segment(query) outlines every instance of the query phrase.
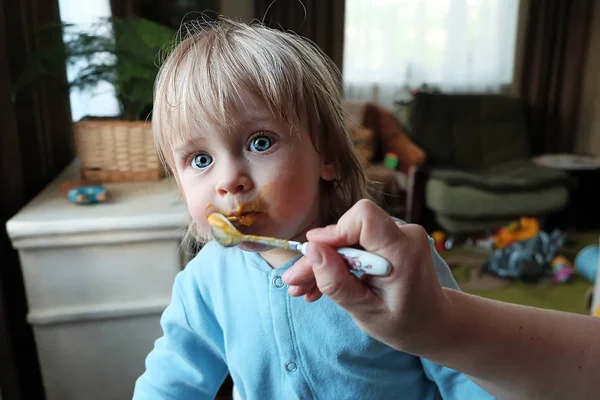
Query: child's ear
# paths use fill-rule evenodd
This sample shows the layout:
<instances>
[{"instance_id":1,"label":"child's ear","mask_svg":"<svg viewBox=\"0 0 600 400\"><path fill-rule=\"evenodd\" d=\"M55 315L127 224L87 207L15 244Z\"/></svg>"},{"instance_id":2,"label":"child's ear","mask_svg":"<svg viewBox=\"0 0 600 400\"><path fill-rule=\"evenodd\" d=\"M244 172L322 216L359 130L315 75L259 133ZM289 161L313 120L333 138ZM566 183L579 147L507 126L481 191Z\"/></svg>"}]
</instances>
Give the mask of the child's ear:
<instances>
[{"instance_id":1,"label":"child's ear","mask_svg":"<svg viewBox=\"0 0 600 400\"><path fill-rule=\"evenodd\" d=\"M335 179L336 173L336 169L334 163L327 163L323 161L322 160L321 167L321 171L320 176L323 180L327 181L331 181Z\"/></svg>"}]
</instances>

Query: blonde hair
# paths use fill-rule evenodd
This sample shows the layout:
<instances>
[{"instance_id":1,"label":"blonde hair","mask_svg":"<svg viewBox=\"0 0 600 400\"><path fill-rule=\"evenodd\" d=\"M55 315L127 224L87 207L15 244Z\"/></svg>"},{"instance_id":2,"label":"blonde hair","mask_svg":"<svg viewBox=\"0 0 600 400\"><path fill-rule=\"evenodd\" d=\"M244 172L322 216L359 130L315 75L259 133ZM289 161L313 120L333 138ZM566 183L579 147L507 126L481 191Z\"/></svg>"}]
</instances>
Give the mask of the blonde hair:
<instances>
[{"instance_id":1,"label":"blonde hair","mask_svg":"<svg viewBox=\"0 0 600 400\"><path fill-rule=\"evenodd\" d=\"M352 144L346 123L348 116L342 105L341 78L339 71L330 59L313 43L297 35L270 28L258 22L245 23L221 17L212 21L192 21L183 25L174 47L169 51L156 79L152 120L155 141L162 159L168 168L174 171L173 144L177 141L188 140L208 124L227 127L235 122L235 110L231 108L241 94L248 93L261 100L273 115L283 120L293 128L305 127L310 134L313 144L325 161L333 166L336 175L332 182L322 182L322 222L326 224L334 223L359 199L368 197L365 174Z\"/></svg>"}]
</instances>

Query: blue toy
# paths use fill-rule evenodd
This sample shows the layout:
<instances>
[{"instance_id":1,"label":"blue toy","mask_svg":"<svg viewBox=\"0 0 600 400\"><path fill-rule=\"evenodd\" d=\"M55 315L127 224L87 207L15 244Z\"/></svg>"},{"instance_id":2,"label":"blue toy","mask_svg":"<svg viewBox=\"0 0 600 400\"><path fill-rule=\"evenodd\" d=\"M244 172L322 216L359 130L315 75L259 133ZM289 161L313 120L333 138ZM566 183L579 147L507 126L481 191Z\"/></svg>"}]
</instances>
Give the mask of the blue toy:
<instances>
[{"instance_id":1,"label":"blue toy","mask_svg":"<svg viewBox=\"0 0 600 400\"><path fill-rule=\"evenodd\" d=\"M97 182L81 180L75 180L73 181L68 181L61 185L61 192L66 196L68 200L78 205L91 204L95 204L105 202L107 199L107 189L101 184Z\"/></svg>"},{"instance_id":2,"label":"blue toy","mask_svg":"<svg viewBox=\"0 0 600 400\"><path fill-rule=\"evenodd\" d=\"M558 251L564 244L566 240L566 235L559 230L555 230L550 234L542 231L532 238L516 242L507 247L495 250L490 258L484 266L486 270L502 278L525 279L537 279L543 277L551 268L552 262L556 256Z\"/></svg>"},{"instance_id":3,"label":"blue toy","mask_svg":"<svg viewBox=\"0 0 600 400\"><path fill-rule=\"evenodd\" d=\"M576 257L574 262L576 270L583 276L592 282L595 282L598 265L600 261L600 245L588 245L579 252Z\"/></svg>"},{"instance_id":4,"label":"blue toy","mask_svg":"<svg viewBox=\"0 0 600 400\"><path fill-rule=\"evenodd\" d=\"M106 199L106 188L99 186L94 186L90 187L83 187L71 189L68 193L67 196L70 201L77 204L94 204L104 202Z\"/></svg>"}]
</instances>

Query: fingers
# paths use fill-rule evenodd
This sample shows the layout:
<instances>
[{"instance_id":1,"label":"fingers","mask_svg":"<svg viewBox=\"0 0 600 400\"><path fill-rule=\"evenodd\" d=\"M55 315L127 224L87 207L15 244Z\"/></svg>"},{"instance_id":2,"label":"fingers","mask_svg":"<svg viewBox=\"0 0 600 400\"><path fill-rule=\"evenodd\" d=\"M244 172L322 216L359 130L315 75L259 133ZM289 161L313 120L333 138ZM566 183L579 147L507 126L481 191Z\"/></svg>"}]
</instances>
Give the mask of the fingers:
<instances>
[{"instance_id":1,"label":"fingers","mask_svg":"<svg viewBox=\"0 0 600 400\"><path fill-rule=\"evenodd\" d=\"M319 292L324 294L343 307L358 307L371 306L379 301L370 289L369 289L351 273L339 254L330 246L319 243L311 243L307 248L307 252L306 257L312 265L314 275ZM310 291L311 296L317 295L312 291Z\"/></svg>"},{"instance_id":2,"label":"fingers","mask_svg":"<svg viewBox=\"0 0 600 400\"><path fill-rule=\"evenodd\" d=\"M402 245L408 243L403 228L399 228L389 215L375 203L367 200L362 200L357 203L341 217L337 224L322 228L313 229L307 233L307 239L311 242L325 243L333 247L352 246L358 244L366 250L377 254L385 258L394 265L402 251Z\"/></svg>"},{"instance_id":3,"label":"fingers","mask_svg":"<svg viewBox=\"0 0 600 400\"><path fill-rule=\"evenodd\" d=\"M315 288L317 287L316 283L317 282L313 280L313 281L307 284L297 285L290 285L288 288L288 293L291 295L296 297L305 295L310 292Z\"/></svg>"},{"instance_id":4,"label":"fingers","mask_svg":"<svg viewBox=\"0 0 600 400\"><path fill-rule=\"evenodd\" d=\"M384 248L397 241L398 237L398 230L396 225L387 213L376 204L368 200L360 200L349 210L342 216L336 225L331 225L324 228L313 229L307 233L307 239L312 242L313 241L325 243L335 247L358 244L367 250L375 252Z\"/></svg>"},{"instance_id":5,"label":"fingers","mask_svg":"<svg viewBox=\"0 0 600 400\"><path fill-rule=\"evenodd\" d=\"M307 302L313 302L321 298L323 294L322 294L314 281L313 281L312 285L292 286L288 287L288 293L295 297L303 296Z\"/></svg>"},{"instance_id":6,"label":"fingers","mask_svg":"<svg viewBox=\"0 0 600 400\"><path fill-rule=\"evenodd\" d=\"M304 296L306 301L309 302L313 302L319 299L323 296L322 292L319 289L316 285Z\"/></svg>"},{"instance_id":7,"label":"fingers","mask_svg":"<svg viewBox=\"0 0 600 400\"><path fill-rule=\"evenodd\" d=\"M306 257L303 257L298 261L282 275L282 278L285 283L291 286L296 286L305 285L315 281L313 270L311 264Z\"/></svg>"},{"instance_id":8,"label":"fingers","mask_svg":"<svg viewBox=\"0 0 600 400\"><path fill-rule=\"evenodd\" d=\"M306 257L303 257L295 263L292 267L283 273L282 277L283 281L289 285L302 285L315 280L315 277L312 271L312 266L310 262Z\"/></svg>"},{"instance_id":9,"label":"fingers","mask_svg":"<svg viewBox=\"0 0 600 400\"><path fill-rule=\"evenodd\" d=\"M289 295L297 297L300 296L304 296L306 301L312 302L318 300L322 295L317 286L312 266L306 257L303 257L284 273L282 277L283 281L289 286L288 291Z\"/></svg>"}]
</instances>

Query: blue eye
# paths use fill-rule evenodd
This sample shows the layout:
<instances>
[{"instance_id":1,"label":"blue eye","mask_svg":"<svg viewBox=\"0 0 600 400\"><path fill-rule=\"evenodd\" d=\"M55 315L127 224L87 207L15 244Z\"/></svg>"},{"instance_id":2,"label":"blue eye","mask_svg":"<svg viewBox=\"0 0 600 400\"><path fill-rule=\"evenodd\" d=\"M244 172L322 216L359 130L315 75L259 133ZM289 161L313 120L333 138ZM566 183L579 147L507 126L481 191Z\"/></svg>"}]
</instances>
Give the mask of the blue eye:
<instances>
[{"instance_id":1,"label":"blue eye","mask_svg":"<svg viewBox=\"0 0 600 400\"><path fill-rule=\"evenodd\" d=\"M256 136L252 141L250 145L250 150L252 151L259 152L263 152L269 149L272 145L272 141L269 137L265 136Z\"/></svg>"},{"instance_id":2,"label":"blue eye","mask_svg":"<svg viewBox=\"0 0 600 400\"><path fill-rule=\"evenodd\" d=\"M194 156L191 163L191 167L197 169L202 169L206 168L211 164L213 160L211 156L207 154L199 154L195 156Z\"/></svg>"}]
</instances>

